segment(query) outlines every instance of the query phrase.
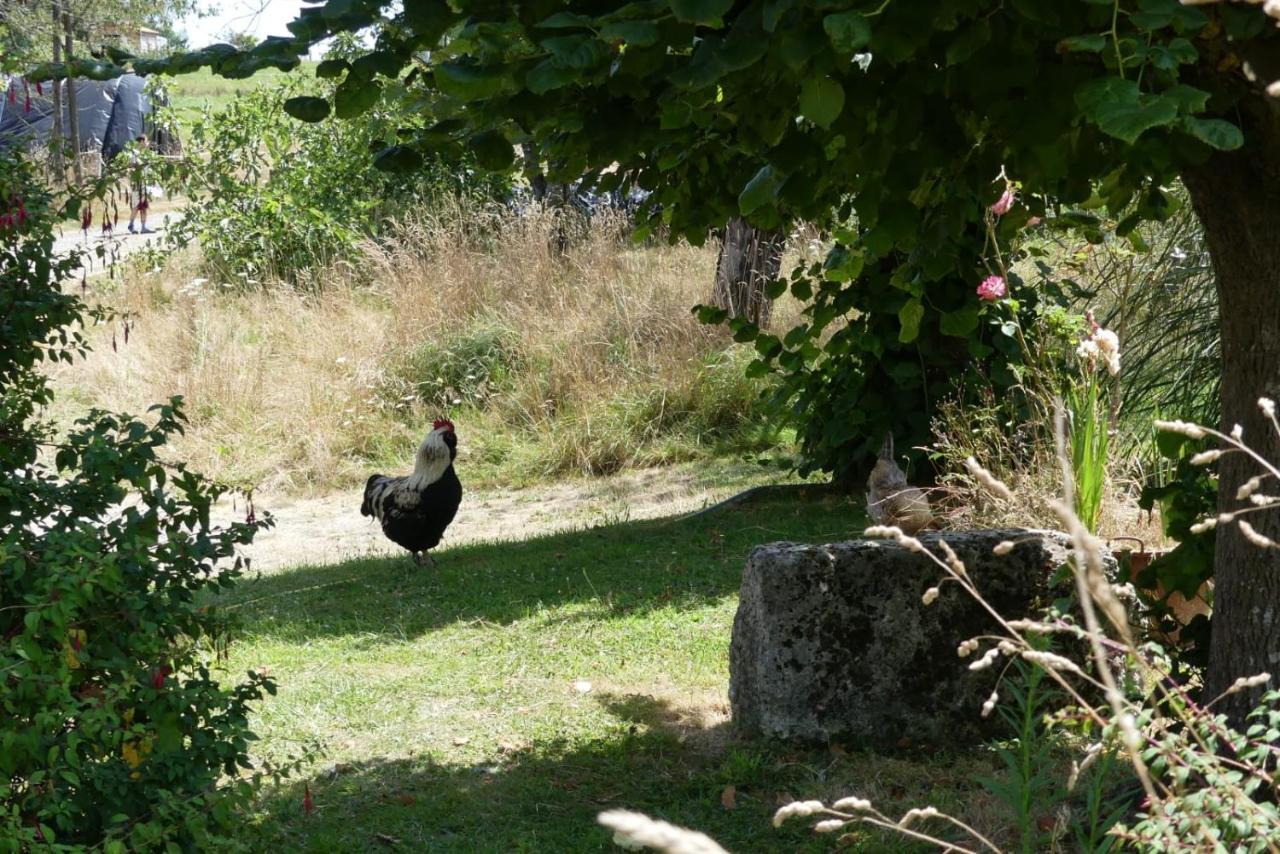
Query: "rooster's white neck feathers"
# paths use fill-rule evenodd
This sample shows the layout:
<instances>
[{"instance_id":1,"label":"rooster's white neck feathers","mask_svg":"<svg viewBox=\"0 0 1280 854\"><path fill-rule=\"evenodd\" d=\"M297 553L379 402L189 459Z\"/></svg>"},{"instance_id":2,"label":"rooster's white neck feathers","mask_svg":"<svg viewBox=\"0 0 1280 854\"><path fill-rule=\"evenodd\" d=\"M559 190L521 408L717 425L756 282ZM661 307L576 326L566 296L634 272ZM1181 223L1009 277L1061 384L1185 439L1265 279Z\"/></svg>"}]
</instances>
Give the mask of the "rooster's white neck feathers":
<instances>
[{"instance_id":1,"label":"rooster's white neck feathers","mask_svg":"<svg viewBox=\"0 0 1280 854\"><path fill-rule=\"evenodd\" d=\"M406 485L412 490L420 490L439 480L451 463L450 449L443 439L443 430L437 429L428 433L419 447L415 457L415 468Z\"/></svg>"}]
</instances>

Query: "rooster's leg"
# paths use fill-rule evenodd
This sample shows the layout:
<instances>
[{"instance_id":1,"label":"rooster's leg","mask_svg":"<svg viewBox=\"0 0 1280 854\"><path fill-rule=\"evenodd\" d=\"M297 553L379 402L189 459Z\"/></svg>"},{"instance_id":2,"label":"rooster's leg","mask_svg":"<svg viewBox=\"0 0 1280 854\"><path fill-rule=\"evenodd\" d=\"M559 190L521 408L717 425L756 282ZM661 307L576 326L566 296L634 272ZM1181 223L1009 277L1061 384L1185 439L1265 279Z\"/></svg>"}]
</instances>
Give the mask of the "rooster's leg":
<instances>
[{"instance_id":1,"label":"rooster's leg","mask_svg":"<svg viewBox=\"0 0 1280 854\"><path fill-rule=\"evenodd\" d=\"M432 555L424 551L423 556L426 562L426 565L432 568L436 568L438 564Z\"/></svg>"},{"instance_id":2,"label":"rooster's leg","mask_svg":"<svg viewBox=\"0 0 1280 854\"><path fill-rule=\"evenodd\" d=\"M411 553L411 557L416 566L423 566L422 553L415 551Z\"/></svg>"}]
</instances>

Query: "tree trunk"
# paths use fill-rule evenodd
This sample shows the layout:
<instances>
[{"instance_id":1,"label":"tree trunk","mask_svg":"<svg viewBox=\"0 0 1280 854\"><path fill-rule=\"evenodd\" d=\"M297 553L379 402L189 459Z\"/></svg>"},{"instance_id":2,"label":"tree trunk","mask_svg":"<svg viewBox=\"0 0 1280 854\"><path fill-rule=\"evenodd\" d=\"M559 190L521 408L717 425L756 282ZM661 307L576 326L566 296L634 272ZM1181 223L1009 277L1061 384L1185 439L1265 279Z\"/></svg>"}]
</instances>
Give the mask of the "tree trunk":
<instances>
[{"instance_id":1,"label":"tree trunk","mask_svg":"<svg viewBox=\"0 0 1280 854\"><path fill-rule=\"evenodd\" d=\"M52 143L50 147L50 156L55 178L60 183L65 183L66 178L65 165L65 134L63 122L63 114L62 81L56 78L49 82L52 88L53 126ZM59 32L61 17L60 4L55 1L52 5L52 15L54 27L52 34L52 60L55 64L62 61L61 41Z\"/></svg>"},{"instance_id":2,"label":"tree trunk","mask_svg":"<svg viewBox=\"0 0 1280 854\"><path fill-rule=\"evenodd\" d=\"M731 317L746 319L763 328L768 327L772 302L765 292L766 283L778 277L786 234L780 231L761 231L736 216L727 224L718 260L712 300L714 305L729 311Z\"/></svg>"},{"instance_id":3,"label":"tree trunk","mask_svg":"<svg viewBox=\"0 0 1280 854\"><path fill-rule=\"evenodd\" d=\"M76 185L81 187L83 180L80 152L80 142L78 108L74 79L66 78L66 96L69 131L68 144L71 154ZM65 11L62 16L65 39L65 61L71 62L74 55L73 21L69 12Z\"/></svg>"},{"instance_id":4,"label":"tree trunk","mask_svg":"<svg viewBox=\"0 0 1280 854\"><path fill-rule=\"evenodd\" d=\"M1280 400L1280 99L1270 99L1260 96L1246 100L1238 115L1247 143L1240 151L1214 153L1206 164L1186 171L1183 177L1205 231L1217 278L1223 359L1222 400L1223 432L1242 424L1246 443L1271 462L1280 462L1280 440L1272 423L1261 415L1257 401L1261 396ZM1280 549L1263 549L1247 541L1235 523L1217 527L1213 624L1206 698L1216 697L1239 677L1269 672L1280 678ZM1219 463L1219 512L1231 511L1249 503L1235 500L1241 483L1262 471L1244 455L1225 455ZM1238 726L1260 697L1262 689L1230 695L1222 708ZM1265 536L1280 542L1280 509L1248 514L1248 523Z\"/></svg>"}]
</instances>

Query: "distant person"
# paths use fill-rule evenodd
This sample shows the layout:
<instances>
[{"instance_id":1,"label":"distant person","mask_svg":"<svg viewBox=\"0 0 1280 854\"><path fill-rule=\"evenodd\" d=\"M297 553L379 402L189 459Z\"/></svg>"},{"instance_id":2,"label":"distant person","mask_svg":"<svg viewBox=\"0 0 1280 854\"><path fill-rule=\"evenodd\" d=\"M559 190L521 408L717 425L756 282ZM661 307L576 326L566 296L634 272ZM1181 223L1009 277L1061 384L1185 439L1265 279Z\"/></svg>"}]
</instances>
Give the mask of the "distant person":
<instances>
[{"instance_id":1,"label":"distant person","mask_svg":"<svg viewBox=\"0 0 1280 854\"><path fill-rule=\"evenodd\" d=\"M134 200L130 208L130 218L127 229L129 233L137 233L135 226L135 218L140 220L140 233L144 234L155 233L147 225L147 212L149 205L144 169L144 154L148 148L148 138L144 135L138 135L135 140L136 145L132 147L130 155L130 179Z\"/></svg>"}]
</instances>

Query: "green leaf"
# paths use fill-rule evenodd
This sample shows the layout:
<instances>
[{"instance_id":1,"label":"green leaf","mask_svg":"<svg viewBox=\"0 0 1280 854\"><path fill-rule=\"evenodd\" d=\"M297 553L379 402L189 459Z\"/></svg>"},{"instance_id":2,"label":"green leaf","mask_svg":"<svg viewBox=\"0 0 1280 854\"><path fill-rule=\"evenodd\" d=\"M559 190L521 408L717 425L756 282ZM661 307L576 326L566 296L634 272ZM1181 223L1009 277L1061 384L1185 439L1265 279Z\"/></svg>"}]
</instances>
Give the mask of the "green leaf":
<instances>
[{"instance_id":1,"label":"green leaf","mask_svg":"<svg viewBox=\"0 0 1280 854\"><path fill-rule=\"evenodd\" d=\"M1105 133L1131 144L1147 129L1172 124L1177 116L1178 104L1175 100L1141 93L1136 82L1112 76L1107 76L1089 82L1077 90L1076 101L1083 113Z\"/></svg>"},{"instance_id":2,"label":"green leaf","mask_svg":"<svg viewBox=\"0 0 1280 854\"><path fill-rule=\"evenodd\" d=\"M513 82L506 70L502 68L487 68L455 62L447 62L435 67L434 76L437 85L444 93L465 101L483 100L511 91Z\"/></svg>"},{"instance_id":3,"label":"green leaf","mask_svg":"<svg viewBox=\"0 0 1280 854\"><path fill-rule=\"evenodd\" d=\"M1179 83L1160 93L1160 98L1169 100L1176 104L1179 113L1197 113L1205 110L1209 96L1209 92L1184 84Z\"/></svg>"},{"instance_id":4,"label":"green leaf","mask_svg":"<svg viewBox=\"0 0 1280 854\"><path fill-rule=\"evenodd\" d=\"M1100 34L1090 34L1067 38L1058 43L1059 52L1091 52L1095 53L1103 51L1107 44L1107 36Z\"/></svg>"},{"instance_id":5,"label":"green leaf","mask_svg":"<svg viewBox=\"0 0 1280 854\"><path fill-rule=\"evenodd\" d=\"M559 66L553 58L548 58L537 65L526 74L525 84L529 91L538 95L560 88L573 82L579 78L579 74L576 70Z\"/></svg>"},{"instance_id":6,"label":"green leaf","mask_svg":"<svg viewBox=\"0 0 1280 854\"><path fill-rule=\"evenodd\" d=\"M860 51L870 43L872 33L870 24L865 16L858 12L850 11L828 15L823 20L823 27L837 53L848 57Z\"/></svg>"},{"instance_id":7,"label":"green leaf","mask_svg":"<svg viewBox=\"0 0 1280 854\"><path fill-rule=\"evenodd\" d=\"M728 322L729 327L732 333L733 340L738 343L747 343L755 340L760 333L759 327L750 321L743 318L730 318Z\"/></svg>"},{"instance_id":8,"label":"green leaf","mask_svg":"<svg viewBox=\"0 0 1280 854\"><path fill-rule=\"evenodd\" d=\"M609 43L620 41L634 47L645 47L657 44L659 37L658 25L651 21L643 20L622 20L603 24L599 31L600 38Z\"/></svg>"},{"instance_id":9,"label":"green leaf","mask_svg":"<svg viewBox=\"0 0 1280 854\"><path fill-rule=\"evenodd\" d=\"M783 179L774 173L772 166L767 165L762 167L741 192L738 199L740 214L746 216L763 207L775 205Z\"/></svg>"},{"instance_id":10,"label":"green leaf","mask_svg":"<svg viewBox=\"0 0 1280 854\"><path fill-rule=\"evenodd\" d=\"M373 164L378 170L395 173L408 173L421 168L423 164L423 158L421 154L412 148L404 145L396 145L384 149L377 153L373 160Z\"/></svg>"},{"instance_id":11,"label":"green leaf","mask_svg":"<svg viewBox=\"0 0 1280 854\"><path fill-rule=\"evenodd\" d=\"M945 335L960 337L967 337L977 329L979 321L979 307L975 305L967 305L959 309L942 314L940 322L940 331Z\"/></svg>"},{"instance_id":12,"label":"green leaf","mask_svg":"<svg viewBox=\"0 0 1280 854\"><path fill-rule=\"evenodd\" d=\"M911 343L918 338L921 323L924 313L924 307L919 299L913 298L907 301L898 312L898 316L901 327L898 340L903 343Z\"/></svg>"},{"instance_id":13,"label":"green leaf","mask_svg":"<svg viewBox=\"0 0 1280 854\"><path fill-rule=\"evenodd\" d=\"M315 69L315 77L322 79L333 79L341 76L350 66L346 60L340 59L328 59L319 63Z\"/></svg>"},{"instance_id":14,"label":"green leaf","mask_svg":"<svg viewBox=\"0 0 1280 854\"><path fill-rule=\"evenodd\" d=\"M328 117L330 113L330 104L325 98L306 96L300 96L287 99L283 105L283 109L288 115L305 122L318 122Z\"/></svg>"},{"instance_id":15,"label":"green leaf","mask_svg":"<svg viewBox=\"0 0 1280 854\"><path fill-rule=\"evenodd\" d=\"M1189 116L1185 116L1180 123L1180 127L1188 133L1210 146L1216 149L1227 151L1239 149L1244 143L1243 134L1237 126L1224 120L1213 118L1205 119Z\"/></svg>"},{"instance_id":16,"label":"green leaf","mask_svg":"<svg viewBox=\"0 0 1280 854\"><path fill-rule=\"evenodd\" d=\"M593 23L593 19L583 15L566 11L560 11L543 20L537 26L542 29L589 29Z\"/></svg>"},{"instance_id":17,"label":"green leaf","mask_svg":"<svg viewBox=\"0 0 1280 854\"><path fill-rule=\"evenodd\" d=\"M490 171L497 172L508 170L511 166L514 156L514 148L511 142L501 133L497 131L487 131L472 138L469 143L469 147L480 166Z\"/></svg>"},{"instance_id":18,"label":"green leaf","mask_svg":"<svg viewBox=\"0 0 1280 854\"><path fill-rule=\"evenodd\" d=\"M104 81L114 79L124 74L126 69L113 63L95 59L82 59L71 62L68 67L71 77L82 77L97 81Z\"/></svg>"},{"instance_id":19,"label":"green leaf","mask_svg":"<svg viewBox=\"0 0 1280 854\"><path fill-rule=\"evenodd\" d=\"M336 89L334 96L334 114L340 118L346 119L361 115L373 107L378 101L382 91L381 85L375 82L358 80L348 80Z\"/></svg>"},{"instance_id":20,"label":"green leaf","mask_svg":"<svg viewBox=\"0 0 1280 854\"><path fill-rule=\"evenodd\" d=\"M800 98L800 109L803 116L822 128L828 128L842 111L845 103L845 94L841 85L833 79L825 78L808 78L801 87Z\"/></svg>"},{"instance_id":21,"label":"green leaf","mask_svg":"<svg viewBox=\"0 0 1280 854\"><path fill-rule=\"evenodd\" d=\"M989 42L991 38L991 31L989 22L983 18L960 34L948 47L946 51L946 61L947 67L957 65L970 58Z\"/></svg>"},{"instance_id":22,"label":"green leaf","mask_svg":"<svg viewBox=\"0 0 1280 854\"><path fill-rule=\"evenodd\" d=\"M669 0L669 5L678 20L691 23L710 26L721 26L723 15L732 8L733 0Z\"/></svg>"},{"instance_id":23,"label":"green leaf","mask_svg":"<svg viewBox=\"0 0 1280 854\"><path fill-rule=\"evenodd\" d=\"M697 305L692 310L700 323L711 325L722 323L728 316L728 312L724 309L706 305Z\"/></svg>"},{"instance_id":24,"label":"green leaf","mask_svg":"<svg viewBox=\"0 0 1280 854\"><path fill-rule=\"evenodd\" d=\"M588 69L604 60L608 54L606 46L590 35L571 35L549 38L542 41L541 45L551 52L555 64L563 68L582 70Z\"/></svg>"}]
</instances>

